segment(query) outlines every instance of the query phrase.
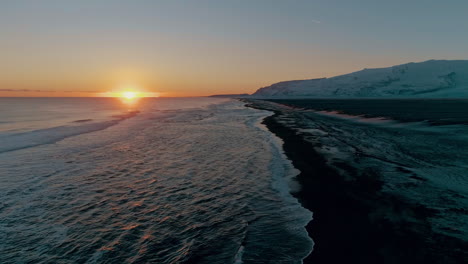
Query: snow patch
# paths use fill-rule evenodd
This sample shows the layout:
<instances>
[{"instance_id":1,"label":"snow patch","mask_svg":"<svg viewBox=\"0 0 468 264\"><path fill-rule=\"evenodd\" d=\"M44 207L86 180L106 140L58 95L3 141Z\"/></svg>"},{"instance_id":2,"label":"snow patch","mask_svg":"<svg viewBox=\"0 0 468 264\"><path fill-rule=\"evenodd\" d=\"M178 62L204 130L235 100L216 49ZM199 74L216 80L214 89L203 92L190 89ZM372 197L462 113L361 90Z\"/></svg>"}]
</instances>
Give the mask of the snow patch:
<instances>
[{"instance_id":1,"label":"snow patch","mask_svg":"<svg viewBox=\"0 0 468 264\"><path fill-rule=\"evenodd\" d=\"M289 81L277 83L257 90L252 96L260 98L269 97L279 98L302 97L318 97L325 98L334 97L351 98L356 97L361 98L365 97L370 98L389 97L396 98L412 97L423 98L435 98L468 97L468 60L431 60L426 62L416 63L410 63L386 68L366 69L348 74L329 78Z\"/></svg>"}]
</instances>

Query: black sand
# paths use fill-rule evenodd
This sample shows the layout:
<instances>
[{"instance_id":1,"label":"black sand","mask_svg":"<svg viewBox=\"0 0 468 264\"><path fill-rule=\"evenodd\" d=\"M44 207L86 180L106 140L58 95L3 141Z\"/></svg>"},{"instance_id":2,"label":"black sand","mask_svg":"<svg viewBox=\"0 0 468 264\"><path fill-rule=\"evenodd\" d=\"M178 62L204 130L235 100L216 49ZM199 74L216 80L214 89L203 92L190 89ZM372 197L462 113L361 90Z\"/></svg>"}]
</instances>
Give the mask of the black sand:
<instances>
[{"instance_id":1,"label":"black sand","mask_svg":"<svg viewBox=\"0 0 468 264\"><path fill-rule=\"evenodd\" d=\"M295 195L307 209L313 212L313 219L306 227L315 244L312 253L305 259L304 263L373 263L468 263L467 243L451 237L433 233L426 219L432 213L429 209L407 203L399 198L384 194L380 190L382 183L377 175L371 171L364 173L358 172L346 164L341 164L341 168L345 170L348 175L342 175L333 168L326 165L324 158L314 150L312 143L306 141L291 128L281 124L277 120L282 113L276 109L266 109L253 100L245 100L250 107L273 111L274 115L267 118L263 122L270 130L284 141L284 151L295 167L301 171L298 180L302 186L302 190ZM343 179L352 176L353 181ZM390 216L393 220L389 221Z\"/></svg>"},{"instance_id":2,"label":"black sand","mask_svg":"<svg viewBox=\"0 0 468 264\"><path fill-rule=\"evenodd\" d=\"M385 117L405 122L416 122L425 121L432 125L468 124L468 117L467 113L468 105L468 99L275 99L270 101L291 106L296 108L313 109L319 111L328 111L337 110L344 113L352 115L361 115L367 117Z\"/></svg>"}]
</instances>

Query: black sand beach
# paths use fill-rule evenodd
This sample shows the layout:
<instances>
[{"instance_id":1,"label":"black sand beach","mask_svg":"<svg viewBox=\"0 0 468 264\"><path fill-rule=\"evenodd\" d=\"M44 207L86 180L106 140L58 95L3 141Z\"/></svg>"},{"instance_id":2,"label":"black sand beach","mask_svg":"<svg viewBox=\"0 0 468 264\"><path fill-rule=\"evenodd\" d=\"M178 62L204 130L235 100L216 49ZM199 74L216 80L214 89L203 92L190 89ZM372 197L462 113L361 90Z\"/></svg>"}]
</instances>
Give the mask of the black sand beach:
<instances>
[{"instance_id":1,"label":"black sand beach","mask_svg":"<svg viewBox=\"0 0 468 264\"><path fill-rule=\"evenodd\" d=\"M348 164L337 164L341 170L328 166L323 156L315 151L312 143L306 140L292 128L277 121L284 114L282 108L260 100L244 100L249 107L274 111L274 115L267 118L263 122L270 130L284 141L284 151L293 164L300 172L297 178L302 187L301 191L294 194L306 208L313 212L313 220L308 224L307 229L315 244L312 252L303 263L413 263L465 263L468 259L467 243L457 238L434 232L427 218L436 212L421 205L409 203L400 197L381 192L383 183L379 173L371 170L362 172L357 170ZM294 111L303 111L299 109L289 109L289 116L294 116Z\"/></svg>"}]
</instances>

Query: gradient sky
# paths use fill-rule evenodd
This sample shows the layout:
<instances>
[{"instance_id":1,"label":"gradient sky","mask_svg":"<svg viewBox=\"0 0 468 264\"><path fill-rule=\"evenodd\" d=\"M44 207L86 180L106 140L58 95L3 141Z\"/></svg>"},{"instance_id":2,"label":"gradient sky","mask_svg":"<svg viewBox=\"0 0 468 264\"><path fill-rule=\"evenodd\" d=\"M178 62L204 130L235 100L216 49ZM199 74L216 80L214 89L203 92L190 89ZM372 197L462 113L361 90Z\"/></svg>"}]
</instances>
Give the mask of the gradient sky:
<instances>
[{"instance_id":1,"label":"gradient sky","mask_svg":"<svg viewBox=\"0 0 468 264\"><path fill-rule=\"evenodd\" d=\"M0 96L84 96L99 92L117 90L129 85L166 96L185 96L253 92L260 87L284 80L329 77L366 68L383 67L414 61L433 59L468 59L468 1L464 0L361 0L271 1L262 0L212 1L104 0L29 0L0 1Z\"/></svg>"}]
</instances>

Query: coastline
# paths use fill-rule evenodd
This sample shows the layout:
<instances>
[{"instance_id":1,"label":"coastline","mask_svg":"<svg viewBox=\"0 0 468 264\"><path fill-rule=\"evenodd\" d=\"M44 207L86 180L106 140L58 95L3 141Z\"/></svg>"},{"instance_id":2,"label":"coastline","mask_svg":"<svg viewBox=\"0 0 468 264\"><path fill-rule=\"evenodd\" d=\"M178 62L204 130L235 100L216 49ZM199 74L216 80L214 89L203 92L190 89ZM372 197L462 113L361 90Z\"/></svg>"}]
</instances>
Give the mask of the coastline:
<instances>
[{"instance_id":1,"label":"coastline","mask_svg":"<svg viewBox=\"0 0 468 264\"><path fill-rule=\"evenodd\" d=\"M265 118L263 122L270 131L283 140L283 148L286 155L300 172L296 179L303 188L298 192L292 194L299 200L303 206L313 212L313 220L305 227L315 244L312 253L305 259L303 263L414 263L462 263L467 257L467 253L463 249L466 243L457 239L433 232L427 218L434 213L430 209L407 202L399 197L386 194L380 191L383 184L379 176L371 171L364 174L358 174L356 170L347 164L341 164L340 171L328 165L324 157L314 150L314 145L296 133L295 129L277 121L283 113L281 109L255 100L242 99L248 107L271 111L275 114ZM398 221L388 220L397 217ZM345 179L350 177L354 179L350 181Z\"/></svg>"}]
</instances>

